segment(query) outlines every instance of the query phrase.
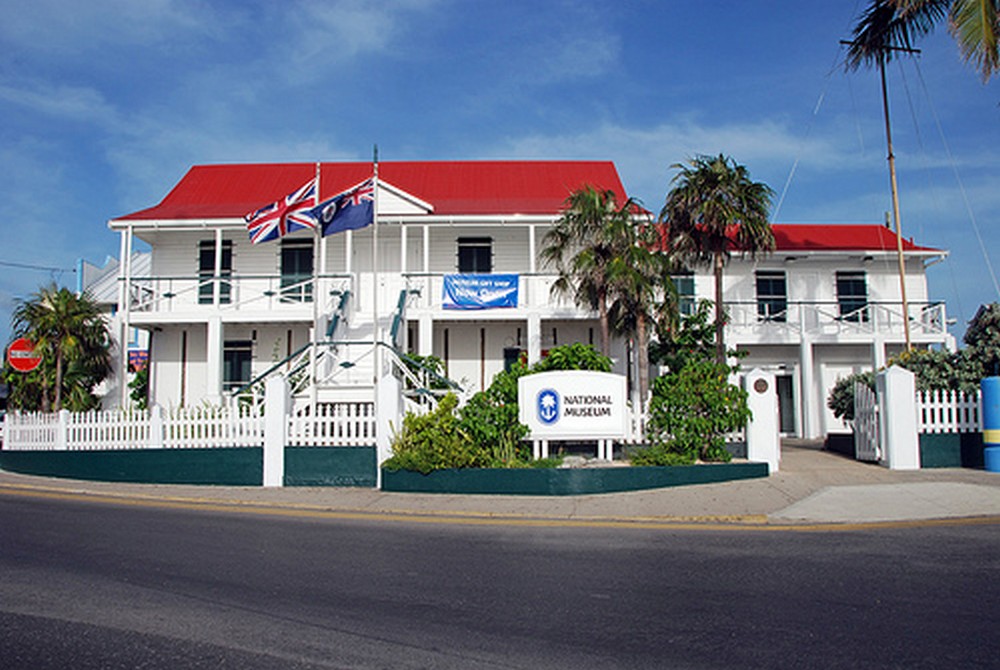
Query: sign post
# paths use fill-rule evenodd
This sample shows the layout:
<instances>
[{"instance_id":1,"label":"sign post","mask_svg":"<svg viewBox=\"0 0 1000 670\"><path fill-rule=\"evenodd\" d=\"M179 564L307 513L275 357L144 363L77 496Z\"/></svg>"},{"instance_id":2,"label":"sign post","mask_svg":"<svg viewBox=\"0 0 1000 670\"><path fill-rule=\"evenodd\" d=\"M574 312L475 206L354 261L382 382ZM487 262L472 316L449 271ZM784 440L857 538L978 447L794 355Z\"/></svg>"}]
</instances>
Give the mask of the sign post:
<instances>
[{"instance_id":1,"label":"sign post","mask_svg":"<svg viewBox=\"0 0 1000 670\"><path fill-rule=\"evenodd\" d=\"M36 354L34 344L28 339L23 337L15 340L8 346L7 357L8 361L15 370L25 373L35 370L40 364L42 360L41 356Z\"/></svg>"}]
</instances>

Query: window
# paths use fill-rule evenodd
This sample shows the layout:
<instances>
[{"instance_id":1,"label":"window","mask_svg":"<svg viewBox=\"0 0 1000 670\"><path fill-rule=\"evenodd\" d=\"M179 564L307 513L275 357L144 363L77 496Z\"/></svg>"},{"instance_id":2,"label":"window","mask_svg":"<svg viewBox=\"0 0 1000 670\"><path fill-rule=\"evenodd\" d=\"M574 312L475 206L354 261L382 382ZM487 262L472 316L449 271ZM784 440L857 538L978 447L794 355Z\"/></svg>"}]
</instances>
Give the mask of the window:
<instances>
[{"instance_id":1,"label":"window","mask_svg":"<svg viewBox=\"0 0 1000 670\"><path fill-rule=\"evenodd\" d=\"M213 304L214 300L215 250L215 242L212 240L199 242L198 274L199 280L198 300L199 304ZM232 241L222 241L222 251L219 277L230 277L232 273ZM229 281L219 280L219 303L231 303L231 285Z\"/></svg>"},{"instance_id":2,"label":"window","mask_svg":"<svg viewBox=\"0 0 1000 670\"><path fill-rule=\"evenodd\" d=\"M248 340L244 341L225 341L223 349L223 391L233 391L248 383L251 379L253 342Z\"/></svg>"},{"instance_id":3,"label":"window","mask_svg":"<svg viewBox=\"0 0 1000 670\"><path fill-rule=\"evenodd\" d=\"M836 273L836 287L840 318L846 321L867 322L869 318L866 279L864 271L841 271Z\"/></svg>"},{"instance_id":4,"label":"window","mask_svg":"<svg viewBox=\"0 0 1000 670\"><path fill-rule=\"evenodd\" d=\"M788 306L787 293L787 284L785 272L781 271L757 271L756 276L756 285L758 321L772 321L783 322L787 321L787 310Z\"/></svg>"},{"instance_id":5,"label":"window","mask_svg":"<svg viewBox=\"0 0 1000 670\"><path fill-rule=\"evenodd\" d=\"M281 276L280 282L281 290L281 302L311 302L313 288L312 284L314 252L312 242L303 240L283 242L280 250Z\"/></svg>"},{"instance_id":6,"label":"window","mask_svg":"<svg viewBox=\"0 0 1000 670\"><path fill-rule=\"evenodd\" d=\"M458 272L465 274L487 274L492 272L492 238L486 237L464 237L458 239Z\"/></svg>"},{"instance_id":7,"label":"window","mask_svg":"<svg viewBox=\"0 0 1000 670\"><path fill-rule=\"evenodd\" d=\"M671 277L677 294L679 314L687 316L694 313L695 303L694 276L690 271L685 273L677 274Z\"/></svg>"}]
</instances>

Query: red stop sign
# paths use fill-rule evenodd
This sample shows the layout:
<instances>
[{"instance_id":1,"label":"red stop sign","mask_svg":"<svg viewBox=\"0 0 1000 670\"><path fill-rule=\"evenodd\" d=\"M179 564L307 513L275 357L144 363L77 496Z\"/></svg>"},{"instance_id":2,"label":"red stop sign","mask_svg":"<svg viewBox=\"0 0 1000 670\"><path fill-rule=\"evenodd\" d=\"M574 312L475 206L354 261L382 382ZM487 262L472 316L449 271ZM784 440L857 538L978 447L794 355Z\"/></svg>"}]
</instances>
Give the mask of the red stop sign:
<instances>
[{"instance_id":1,"label":"red stop sign","mask_svg":"<svg viewBox=\"0 0 1000 670\"><path fill-rule=\"evenodd\" d=\"M11 343L8 349L7 356L9 362L14 369L21 372L29 372L37 368L41 362L42 358L34 353L34 344L26 338L19 338Z\"/></svg>"}]
</instances>

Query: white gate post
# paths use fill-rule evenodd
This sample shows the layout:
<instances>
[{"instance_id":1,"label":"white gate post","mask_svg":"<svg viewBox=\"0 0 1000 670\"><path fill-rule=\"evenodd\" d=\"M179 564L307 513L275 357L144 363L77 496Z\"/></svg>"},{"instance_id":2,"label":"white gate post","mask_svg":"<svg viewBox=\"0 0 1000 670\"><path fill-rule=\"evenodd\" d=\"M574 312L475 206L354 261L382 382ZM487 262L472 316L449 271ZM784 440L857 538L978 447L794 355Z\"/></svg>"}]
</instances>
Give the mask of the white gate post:
<instances>
[{"instance_id":1,"label":"white gate post","mask_svg":"<svg viewBox=\"0 0 1000 670\"><path fill-rule=\"evenodd\" d=\"M68 426L70 414L69 410L65 409L61 409L58 413L57 418L57 428L55 450L68 450Z\"/></svg>"},{"instance_id":2,"label":"white gate post","mask_svg":"<svg viewBox=\"0 0 1000 670\"><path fill-rule=\"evenodd\" d=\"M883 464L893 470L909 470L920 469L920 459L916 407L915 384L915 375L911 372L894 365L876 375L876 385L879 407L879 424L883 453Z\"/></svg>"},{"instance_id":3,"label":"white gate post","mask_svg":"<svg viewBox=\"0 0 1000 670\"><path fill-rule=\"evenodd\" d=\"M755 368L746 375L745 382L748 395L748 406L752 413L752 417L746 428L747 460L768 463L769 475L779 471L780 455L780 447L778 413L778 404L774 374Z\"/></svg>"},{"instance_id":4,"label":"white gate post","mask_svg":"<svg viewBox=\"0 0 1000 670\"><path fill-rule=\"evenodd\" d=\"M391 444L394 431L401 428L402 406L402 387L400 382L393 374L386 374L379 380L376 390L376 488L381 488L381 463L386 460L392 455Z\"/></svg>"},{"instance_id":5,"label":"white gate post","mask_svg":"<svg viewBox=\"0 0 1000 670\"><path fill-rule=\"evenodd\" d=\"M263 466L263 486L278 487L283 486L284 472L284 456L288 420L289 400L289 387L287 381L281 375L268 378L265 383Z\"/></svg>"},{"instance_id":6,"label":"white gate post","mask_svg":"<svg viewBox=\"0 0 1000 670\"><path fill-rule=\"evenodd\" d=\"M154 404L149 410L149 434L148 447L152 449L160 449L164 447L164 427L163 414L161 406Z\"/></svg>"}]
</instances>

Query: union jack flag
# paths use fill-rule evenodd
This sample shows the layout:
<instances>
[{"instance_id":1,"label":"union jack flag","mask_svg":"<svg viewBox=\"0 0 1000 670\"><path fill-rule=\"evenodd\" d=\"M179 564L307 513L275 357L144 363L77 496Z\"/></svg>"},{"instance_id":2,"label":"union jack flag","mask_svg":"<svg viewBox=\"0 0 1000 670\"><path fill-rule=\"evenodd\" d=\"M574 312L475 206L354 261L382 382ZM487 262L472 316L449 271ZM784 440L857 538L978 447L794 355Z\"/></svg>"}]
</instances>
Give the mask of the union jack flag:
<instances>
[{"instance_id":1,"label":"union jack flag","mask_svg":"<svg viewBox=\"0 0 1000 670\"><path fill-rule=\"evenodd\" d=\"M309 216L309 212L316 204L316 180L313 179L283 199L265 206L244 216L250 241L254 244L279 238L299 229L315 229L317 221L314 217Z\"/></svg>"}]
</instances>

